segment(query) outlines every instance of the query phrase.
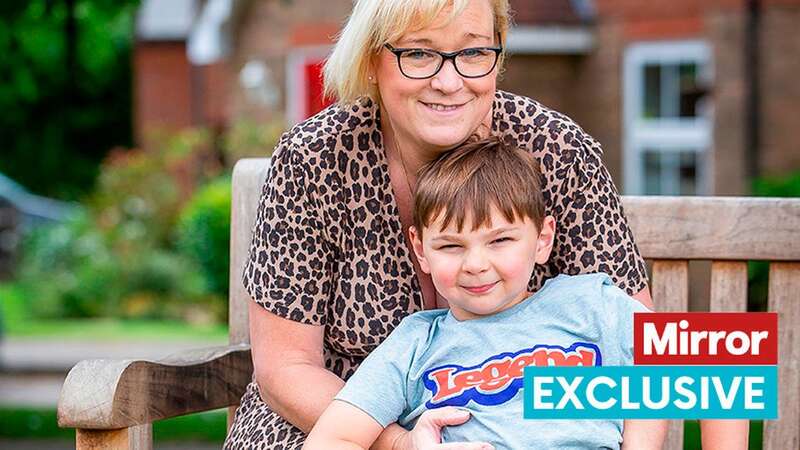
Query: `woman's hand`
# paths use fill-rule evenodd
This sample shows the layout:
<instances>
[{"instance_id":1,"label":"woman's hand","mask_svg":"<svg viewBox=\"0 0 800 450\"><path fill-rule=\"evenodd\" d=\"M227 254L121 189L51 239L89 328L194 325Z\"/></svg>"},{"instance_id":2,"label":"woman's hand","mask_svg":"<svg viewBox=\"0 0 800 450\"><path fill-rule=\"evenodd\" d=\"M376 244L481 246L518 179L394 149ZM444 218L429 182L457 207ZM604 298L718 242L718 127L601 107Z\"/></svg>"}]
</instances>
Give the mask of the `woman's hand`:
<instances>
[{"instance_id":1,"label":"woman's hand","mask_svg":"<svg viewBox=\"0 0 800 450\"><path fill-rule=\"evenodd\" d=\"M487 443L477 443L457 442L441 444L441 431L443 427L463 424L470 418L470 414L467 410L451 407L446 407L425 411L419 418L413 430L401 433L394 441L392 450L491 450L495 448Z\"/></svg>"}]
</instances>

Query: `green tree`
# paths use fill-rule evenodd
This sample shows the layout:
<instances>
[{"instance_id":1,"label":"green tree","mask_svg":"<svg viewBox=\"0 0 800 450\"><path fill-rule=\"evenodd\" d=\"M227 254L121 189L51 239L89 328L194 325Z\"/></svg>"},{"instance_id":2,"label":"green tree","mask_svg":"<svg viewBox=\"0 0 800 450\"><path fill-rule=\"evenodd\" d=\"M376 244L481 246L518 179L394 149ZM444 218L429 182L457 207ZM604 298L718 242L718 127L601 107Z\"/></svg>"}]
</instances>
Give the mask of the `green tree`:
<instances>
[{"instance_id":1,"label":"green tree","mask_svg":"<svg viewBox=\"0 0 800 450\"><path fill-rule=\"evenodd\" d=\"M0 111L0 141L3 147L0 153L0 170L38 193L68 199L77 199L91 189L101 160L112 147L131 145L131 69L130 58L133 39L133 20L139 0L13 0L0 2Z\"/></svg>"}]
</instances>

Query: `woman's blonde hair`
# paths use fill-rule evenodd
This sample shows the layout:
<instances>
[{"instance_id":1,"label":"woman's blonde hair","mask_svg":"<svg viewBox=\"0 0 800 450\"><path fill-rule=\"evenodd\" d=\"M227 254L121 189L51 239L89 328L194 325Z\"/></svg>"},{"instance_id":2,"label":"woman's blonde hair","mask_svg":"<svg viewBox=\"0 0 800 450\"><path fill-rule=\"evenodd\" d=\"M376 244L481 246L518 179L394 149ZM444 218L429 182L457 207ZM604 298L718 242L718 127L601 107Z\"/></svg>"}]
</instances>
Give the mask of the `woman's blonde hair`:
<instances>
[{"instance_id":1,"label":"woman's blonde hair","mask_svg":"<svg viewBox=\"0 0 800 450\"><path fill-rule=\"evenodd\" d=\"M451 20L459 15L471 0L356 0L353 10L346 24L340 33L334 48L324 65L324 84L326 97L335 98L342 103L352 103L362 97L367 96L377 100L377 91L368 79L371 59L382 49L383 45L399 38L408 31L426 27L447 7L452 6ZM491 4L494 16L494 32L500 36L500 43L504 45L509 25L509 13L508 0L488 0ZM498 69L502 68L505 51L498 62Z\"/></svg>"}]
</instances>

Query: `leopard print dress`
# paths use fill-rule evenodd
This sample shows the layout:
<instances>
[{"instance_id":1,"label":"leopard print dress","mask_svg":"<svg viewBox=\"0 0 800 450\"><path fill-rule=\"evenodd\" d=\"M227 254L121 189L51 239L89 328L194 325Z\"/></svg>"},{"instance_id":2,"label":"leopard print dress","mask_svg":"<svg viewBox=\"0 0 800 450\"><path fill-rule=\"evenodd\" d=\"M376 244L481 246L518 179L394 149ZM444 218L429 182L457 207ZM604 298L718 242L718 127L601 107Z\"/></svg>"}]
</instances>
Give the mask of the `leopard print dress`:
<instances>
[{"instance_id":1,"label":"leopard print dress","mask_svg":"<svg viewBox=\"0 0 800 450\"><path fill-rule=\"evenodd\" d=\"M364 357L386 338L404 316L423 309L422 293L404 237L383 147L378 106L371 101L354 106L333 106L291 129L281 139L272 158L270 173L262 192L249 259L246 263L243 280L248 292L259 305L278 315L298 322L325 327L324 355L327 369L347 380ZM602 271L608 273L617 285L633 295L646 285L646 269L625 219L617 192L601 160L602 152L598 143L567 117L546 108L531 99L498 91L494 102L492 132L510 144L529 149L540 161L543 174L546 212L556 217L557 229L553 255L547 265L537 267L528 287L536 291L545 280L560 273L573 274ZM294 449L303 446L304 434L275 413L263 401L254 382L245 391L224 448L229 449Z\"/></svg>"}]
</instances>

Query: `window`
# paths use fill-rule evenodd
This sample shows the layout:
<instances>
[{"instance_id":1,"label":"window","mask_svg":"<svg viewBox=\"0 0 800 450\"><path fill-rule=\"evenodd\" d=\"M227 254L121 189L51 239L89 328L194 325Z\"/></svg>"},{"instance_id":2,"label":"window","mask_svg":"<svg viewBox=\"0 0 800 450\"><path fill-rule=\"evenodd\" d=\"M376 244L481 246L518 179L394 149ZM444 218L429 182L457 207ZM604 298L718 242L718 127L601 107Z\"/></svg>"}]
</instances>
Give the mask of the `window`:
<instances>
[{"instance_id":1,"label":"window","mask_svg":"<svg viewBox=\"0 0 800 450\"><path fill-rule=\"evenodd\" d=\"M708 156L712 141L712 113L707 95L712 80L710 48L705 42L696 41L634 43L625 51L624 68L624 155L625 191L629 194L664 195L703 195L710 191Z\"/></svg>"}]
</instances>

